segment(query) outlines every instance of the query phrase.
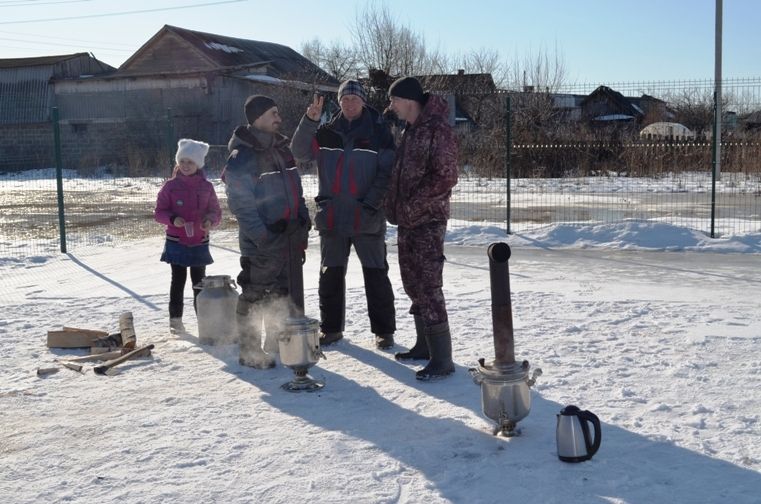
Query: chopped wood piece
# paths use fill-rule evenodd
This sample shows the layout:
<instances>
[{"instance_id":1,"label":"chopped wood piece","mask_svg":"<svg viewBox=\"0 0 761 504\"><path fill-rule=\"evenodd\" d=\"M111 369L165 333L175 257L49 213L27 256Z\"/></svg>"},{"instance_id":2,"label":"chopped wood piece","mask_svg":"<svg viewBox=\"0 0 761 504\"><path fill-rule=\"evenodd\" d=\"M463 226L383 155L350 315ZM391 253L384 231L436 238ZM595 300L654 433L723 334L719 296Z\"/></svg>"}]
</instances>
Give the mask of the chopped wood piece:
<instances>
[{"instance_id":1,"label":"chopped wood piece","mask_svg":"<svg viewBox=\"0 0 761 504\"><path fill-rule=\"evenodd\" d=\"M132 349L136 347L136 335L134 327L134 322L132 312L123 312L119 318L119 330L121 337L121 347Z\"/></svg>"}]
</instances>

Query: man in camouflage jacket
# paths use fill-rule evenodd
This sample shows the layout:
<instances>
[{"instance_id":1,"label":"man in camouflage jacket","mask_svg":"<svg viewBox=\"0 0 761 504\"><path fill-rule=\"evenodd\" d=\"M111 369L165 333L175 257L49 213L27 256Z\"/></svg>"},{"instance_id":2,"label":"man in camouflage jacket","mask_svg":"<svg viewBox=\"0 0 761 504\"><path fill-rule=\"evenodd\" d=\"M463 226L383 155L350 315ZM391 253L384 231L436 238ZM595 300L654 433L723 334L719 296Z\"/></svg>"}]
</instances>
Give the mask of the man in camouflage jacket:
<instances>
[{"instance_id":1,"label":"man in camouflage jacket","mask_svg":"<svg viewBox=\"0 0 761 504\"><path fill-rule=\"evenodd\" d=\"M271 98L255 94L246 100L245 111L249 124L236 128L228 146L230 152L222 177L225 183L229 208L238 221L241 271L236 280L242 289L236 309L240 350L239 364L259 368L266 368L275 366L275 359L262 349L262 323L266 330L266 350L276 352L278 348L277 336L282 329L282 321L289 315L288 294L289 243L294 234L306 249L310 221L304 199L300 176L288 145L290 140L278 132L281 122L277 105Z\"/></svg>"},{"instance_id":2,"label":"man in camouflage jacket","mask_svg":"<svg viewBox=\"0 0 761 504\"><path fill-rule=\"evenodd\" d=\"M395 319L394 294L388 275L385 238L386 220L382 205L387 191L393 158L394 140L385 121L378 112L366 104L366 94L360 82L348 79L339 86L338 99L341 110L326 124L319 126L324 97L315 96L294 134L291 149L299 161L317 160L318 166L319 190L316 198L317 208L314 221L321 238L321 264L319 282L321 345L333 344L342 338L345 319L345 278L350 250L353 246L362 266L370 325L378 348L387 349L394 345Z\"/></svg>"},{"instance_id":3,"label":"man in camouflage jacket","mask_svg":"<svg viewBox=\"0 0 761 504\"><path fill-rule=\"evenodd\" d=\"M390 108L406 125L396 152L389 191L385 205L388 222L398 225L398 254L403 287L412 302L410 312L415 317L416 343L409 351L396 354L398 360L429 360L428 364L415 374L417 379L426 380L446 376L454 371L449 324L443 292L444 239L449 216L451 191L457 182L457 160L458 148L455 135L448 121L448 104L442 97L424 93L420 83L412 77L403 77L394 82L389 90Z\"/></svg>"}]
</instances>

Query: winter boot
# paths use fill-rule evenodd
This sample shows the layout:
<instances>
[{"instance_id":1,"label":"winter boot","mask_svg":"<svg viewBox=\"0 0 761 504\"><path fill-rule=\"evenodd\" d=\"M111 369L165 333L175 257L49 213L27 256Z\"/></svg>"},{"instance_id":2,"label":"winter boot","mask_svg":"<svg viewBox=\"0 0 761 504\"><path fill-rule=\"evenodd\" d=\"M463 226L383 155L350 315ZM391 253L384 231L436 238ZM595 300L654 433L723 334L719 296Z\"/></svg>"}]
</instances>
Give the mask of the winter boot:
<instances>
[{"instance_id":1,"label":"winter boot","mask_svg":"<svg viewBox=\"0 0 761 504\"><path fill-rule=\"evenodd\" d=\"M265 322L265 333L264 348L265 352L272 354L279 354L279 338L284 330L279 327L279 325L271 322Z\"/></svg>"},{"instance_id":2,"label":"winter boot","mask_svg":"<svg viewBox=\"0 0 761 504\"><path fill-rule=\"evenodd\" d=\"M442 378L454 372L455 368L452 358L451 336L448 321L425 328L425 337L430 353L431 358L428 364L423 369L416 372L416 379L426 381L434 379Z\"/></svg>"},{"instance_id":3,"label":"winter boot","mask_svg":"<svg viewBox=\"0 0 761 504\"><path fill-rule=\"evenodd\" d=\"M244 366L253 367L259 369L265 369L275 367L275 359L271 356L263 351L261 346L262 330L262 319L261 314L257 314L258 310L255 308L250 313L246 315L238 313L237 318L239 349L239 363Z\"/></svg>"},{"instance_id":4,"label":"winter boot","mask_svg":"<svg viewBox=\"0 0 761 504\"><path fill-rule=\"evenodd\" d=\"M320 346L322 347L329 346L343 339L343 335L341 331L337 332L321 332L319 339Z\"/></svg>"},{"instance_id":5,"label":"winter boot","mask_svg":"<svg viewBox=\"0 0 761 504\"><path fill-rule=\"evenodd\" d=\"M187 333L181 317L175 318L170 318L170 333L176 335L183 334Z\"/></svg>"},{"instance_id":6,"label":"winter boot","mask_svg":"<svg viewBox=\"0 0 761 504\"><path fill-rule=\"evenodd\" d=\"M388 349L394 346L394 334L377 334L375 337L376 348L383 350Z\"/></svg>"},{"instance_id":7,"label":"winter boot","mask_svg":"<svg viewBox=\"0 0 761 504\"><path fill-rule=\"evenodd\" d=\"M416 334L416 343L411 349L406 352L399 352L395 354L395 359L400 361L405 360L429 360L430 356L427 343L425 337L425 328L422 317L416 314L414 318Z\"/></svg>"},{"instance_id":8,"label":"winter boot","mask_svg":"<svg viewBox=\"0 0 761 504\"><path fill-rule=\"evenodd\" d=\"M286 322L290 316L290 307L289 309L290 298L284 294L275 294L266 298L262 304L262 313L267 314L264 317L264 326L265 330L264 347L265 352L272 354L280 354L279 341L286 331Z\"/></svg>"}]
</instances>

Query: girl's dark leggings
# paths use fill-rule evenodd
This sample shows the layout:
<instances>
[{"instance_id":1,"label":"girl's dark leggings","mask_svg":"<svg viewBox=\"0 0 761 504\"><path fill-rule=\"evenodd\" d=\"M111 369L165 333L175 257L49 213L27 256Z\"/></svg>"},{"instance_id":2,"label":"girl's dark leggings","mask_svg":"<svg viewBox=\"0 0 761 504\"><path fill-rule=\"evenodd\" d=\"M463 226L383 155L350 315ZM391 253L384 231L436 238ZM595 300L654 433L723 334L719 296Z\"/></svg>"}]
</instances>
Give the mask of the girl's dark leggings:
<instances>
[{"instance_id":1,"label":"girl's dark leggings","mask_svg":"<svg viewBox=\"0 0 761 504\"><path fill-rule=\"evenodd\" d=\"M171 279L169 307L169 312L170 318L181 318L183 314L184 296L184 291L187 278L187 267L172 264L171 267L172 274ZM190 272L192 285L198 284L205 276L205 266L198 266L196 267L190 267ZM200 290L193 289L194 299L194 310L196 310L196 298Z\"/></svg>"}]
</instances>

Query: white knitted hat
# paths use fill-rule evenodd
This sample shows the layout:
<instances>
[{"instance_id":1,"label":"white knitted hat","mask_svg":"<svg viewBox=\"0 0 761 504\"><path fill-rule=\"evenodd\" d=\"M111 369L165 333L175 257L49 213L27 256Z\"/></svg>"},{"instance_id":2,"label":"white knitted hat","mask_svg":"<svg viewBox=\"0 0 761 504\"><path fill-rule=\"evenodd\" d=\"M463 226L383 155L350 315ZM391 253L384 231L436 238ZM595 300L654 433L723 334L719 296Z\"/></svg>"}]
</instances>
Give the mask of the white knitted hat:
<instances>
[{"instance_id":1,"label":"white knitted hat","mask_svg":"<svg viewBox=\"0 0 761 504\"><path fill-rule=\"evenodd\" d=\"M190 139L180 139L178 142L178 149L175 158L178 165L181 159L188 159L192 161L197 165L199 169L203 167L205 163L205 158L209 150L209 144L203 142Z\"/></svg>"}]
</instances>

